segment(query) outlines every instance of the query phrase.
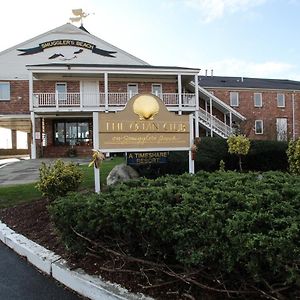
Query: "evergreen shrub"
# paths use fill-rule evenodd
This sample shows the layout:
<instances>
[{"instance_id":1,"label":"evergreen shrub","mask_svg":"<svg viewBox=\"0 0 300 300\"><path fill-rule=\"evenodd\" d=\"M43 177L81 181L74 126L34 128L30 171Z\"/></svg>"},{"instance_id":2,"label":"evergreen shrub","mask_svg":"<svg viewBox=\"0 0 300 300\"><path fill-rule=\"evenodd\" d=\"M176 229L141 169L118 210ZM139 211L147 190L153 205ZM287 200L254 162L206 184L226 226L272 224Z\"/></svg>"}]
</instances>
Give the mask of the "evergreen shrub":
<instances>
[{"instance_id":1,"label":"evergreen shrub","mask_svg":"<svg viewBox=\"0 0 300 300\"><path fill-rule=\"evenodd\" d=\"M39 180L36 187L42 194L42 195L50 200L54 200L60 196L65 196L68 192L78 190L79 186L82 181L82 173L78 166L71 162L69 163L65 163L61 160L56 160L53 165L42 163L42 166L40 168Z\"/></svg>"},{"instance_id":2,"label":"evergreen shrub","mask_svg":"<svg viewBox=\"0 0 300 300\"><path fill-rule=\"evenodd\" d=\"M140 179L121 184L99 195L87 195L71 194L52 203L50 210L53 220L63 240L69 248L84 254L87 246L76 235L73 230L93 240L117 250L122 243L122 251L129 255L165 263L180 264L186 268L203 268L214 276L222 276L241 286L241 282L255 284L273 284L279 285L297 284L300 250L300 214L300 177L278 172L254 173L218 172L210 173L201 171L194 175L187 174L161 177L155 180Z\"/></svg>"}]
</instances>

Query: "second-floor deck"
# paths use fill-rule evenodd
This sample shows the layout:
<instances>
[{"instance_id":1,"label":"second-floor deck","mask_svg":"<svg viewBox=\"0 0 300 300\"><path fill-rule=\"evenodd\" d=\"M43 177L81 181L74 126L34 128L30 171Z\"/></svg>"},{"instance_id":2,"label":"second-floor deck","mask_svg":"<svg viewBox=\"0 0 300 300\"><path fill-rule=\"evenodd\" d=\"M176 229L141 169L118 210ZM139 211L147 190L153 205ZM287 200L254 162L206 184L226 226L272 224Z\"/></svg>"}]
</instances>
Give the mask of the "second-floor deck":
<instances>
[{"instance_id":1,"label":"second-floor deck","mask_svg":"<svg viewBox=\"0 0 300 300\"><path fill-rule=\"evenodd\" d=\"M106 94L104 93L33 93L33 110L36 112L53 112L60 111L58 112L71 111L113 111L122 110L133 95L128 93L117 93L111 92ZM174 111L194 111L196 106L196 101L195 94L189 93L162 93L157 95L164 103L169 110Z\"/></svg>"}]
</instances>

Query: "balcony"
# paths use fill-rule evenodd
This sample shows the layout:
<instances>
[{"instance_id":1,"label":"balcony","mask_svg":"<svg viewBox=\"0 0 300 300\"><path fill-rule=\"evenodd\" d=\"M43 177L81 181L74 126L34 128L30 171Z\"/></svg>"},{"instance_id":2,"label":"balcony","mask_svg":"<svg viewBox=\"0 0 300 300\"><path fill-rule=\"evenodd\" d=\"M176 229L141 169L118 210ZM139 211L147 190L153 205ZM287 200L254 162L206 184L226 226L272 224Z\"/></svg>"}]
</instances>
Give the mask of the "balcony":
<instances>
[{"instance_id":1,"label":"balcony","mask_svg":"<svg viewBox=\"0 0 300 300\"><path fill-rule=\"evenodd\" d=\"M107 98L107 103L106 100L105 93L33 93L33 110L37 112L66 111L114 111L123 109L128 101L133 95L126 93L108 93ZM156 95L162 100L169 110L174 111L182 110L185 111L194 111L196 105L195 98L195 94L187 93L182 93L181 96L177 93L164 93Z\"/></svg>"}]
</instances>

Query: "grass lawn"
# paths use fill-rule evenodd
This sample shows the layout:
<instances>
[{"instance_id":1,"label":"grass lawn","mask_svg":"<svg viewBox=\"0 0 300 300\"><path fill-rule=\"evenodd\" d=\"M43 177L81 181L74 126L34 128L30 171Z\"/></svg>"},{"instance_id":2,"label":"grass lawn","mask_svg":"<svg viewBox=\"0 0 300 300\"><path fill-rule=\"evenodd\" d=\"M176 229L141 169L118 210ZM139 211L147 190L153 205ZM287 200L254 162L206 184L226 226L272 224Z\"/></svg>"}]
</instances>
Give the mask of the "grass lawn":
<instances>
[{"instance_id":1,"label":"grass lawn","mask_svg":"<svg viewBox=\"0 0 300 300\"><path fill-rule=\"evenodd\" d=\"M0 187L0 209L17 205L18 204L30 202L38 199L42 197L41 193L35 188L35 183L26 184L9 186ZM111 170L115 165L120 164L124 162L124 158L120 157L116 157L111 160L107 160L103 162L100 173L101 179L101 186L106 185L106 178ZM93 167L88 168L88 165L81 165L80 167L84 175L82 185L81 183L80 189L89 189L93 190L94 186L94 171Z\"/></svg>"}]
</instances>

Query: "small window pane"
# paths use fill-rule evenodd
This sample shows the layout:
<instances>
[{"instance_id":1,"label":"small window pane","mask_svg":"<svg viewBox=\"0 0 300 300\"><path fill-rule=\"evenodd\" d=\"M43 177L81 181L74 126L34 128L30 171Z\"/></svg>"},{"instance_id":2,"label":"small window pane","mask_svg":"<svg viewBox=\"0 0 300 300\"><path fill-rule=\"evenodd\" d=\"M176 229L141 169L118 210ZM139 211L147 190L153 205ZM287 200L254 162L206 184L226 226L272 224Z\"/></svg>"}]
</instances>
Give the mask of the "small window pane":
<instances>
[{"instance_id":1,"label":"small window pane","mask_svg":"<svg viewBox=\"0 0 300 300\"><path fill-rule=\"evenodd\" d=\"M0 149L12 149L12 133L11 129L0 127L0 137L1 135L0 142Z\"/></svg>"},{"instance_id":2,"label":"small window pane","mask_svg":"<svg viewBox=\"0 0 300 300\"><path fill-rule=\"evenodd\" d=\"M77 123L66 123L66 140L67 144L71 145L75 145L77 142Z\"/></svg>"},{"instance_id":3,"label":"small window pane","mask_svg":"<svg viewBox=\"0 0 300 300\"><path fill-rule=\"evenodd\" d=\"M65 128L64 123L56 123L55 139L55 143L58 144L64 144L65 142Z\"/></svg>"},{"instance_id":4,"label":"small window pane","mask_svg":"<svg viewBox=\"0 0 300 300\"><path fill-rule=\"evenodd\" d=\"M285 107L285 95L283 94L277 94L277 106L280 107Z\"/></svg>"},{"instance_id":5,"label":"small window pane","mask_svg":"<svg viewBox=\"0 0 300 300\"><path fill-rule=\"evenodd\" d=\"M0 100L10 100L10 83L0 82Z\"/></svg>"},{"instance_id":6,"label":"small window pane","mask_svg":"<svg viewBox=\"0 0 300 300\"><path fill-rule=\"evenodd\" d=\"M21 131L17 131L16 134L17 146L16 144L18 150L19 149L28 149L28 142L27 140L28 136L26 132Z\"/></svg>"},{"instance_id":7,"label":"small window pane","mask_svg":"<svg viewBox=\"0 0 300 300\"><path fill-rule=\"evenodd\" d=\"M56 86L56 91L58 95L58 99L59 101L63 101L66 100L67 87L66 83L57 83Z\"/></svg>"},{"instance_id":8,"label":"small window pane","mask_svg":"<svg viewBox=\"0 0 300 300\"><path fill-rule=\"evenodd\" d=\"M239 96L238 92L230 92L230 106L236 107L239 106Z\"/></svg>"},{"instance_id":9,"label":"small window pane","mask_svg":"<svg viewBox=\"0 0 300 300\"><path fill-rule=\"evenodd\" d=\"M257 107L262 107L262 94L260 93L254 93L254 106Z\"/></svg>"},{"instance_id":10,"label":"small window pane","mask_svg":"<svg viewBox=\"0 0 300 300\"><path fill-rule=\"evenodd\" d=\"M155 96L160 96L162 93L162 86L159 84L153 84L152 87L152 94L157 95Z\"/></svg>"},{"instance_id":11,"label":"small window pane","mask_svg":"<svg viewBox=\"0 0 300 300\"><path fill-rule=\"evenodd\" d=\"M255 133L258 134L263 134L263 121L261 120L256 120L255 123Z\"/></svg>"}]
</instances>

